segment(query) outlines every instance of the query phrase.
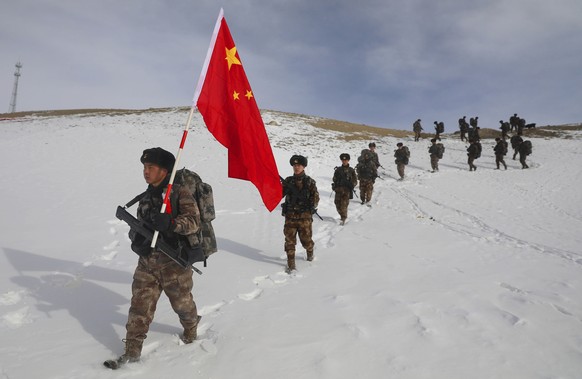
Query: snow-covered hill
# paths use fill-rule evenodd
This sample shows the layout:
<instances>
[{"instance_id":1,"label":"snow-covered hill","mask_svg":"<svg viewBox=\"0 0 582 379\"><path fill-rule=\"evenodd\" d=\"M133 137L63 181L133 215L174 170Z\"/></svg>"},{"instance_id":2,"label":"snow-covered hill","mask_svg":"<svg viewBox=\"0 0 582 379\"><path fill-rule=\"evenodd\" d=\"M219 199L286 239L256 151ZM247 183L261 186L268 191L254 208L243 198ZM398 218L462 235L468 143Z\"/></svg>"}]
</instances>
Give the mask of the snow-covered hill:
<instances>
[{"instance_id":1,"label":"snow-covered hill","mask_svg":"<svg viewBox=\"0 0 582 379\"><path fill-rule=\"evenodd\" d=\"M138 259L128 245L128 227L114 217L115 208L145 189L139 158L145 148L160 146L176 152L188 113L178 109L159 112L32 117L0 121L1 200L0 236L0 378L405 378L409 379L550 378L581 378L582 368L582 161L579 138L565 139L532 138L534 150L528 171L508 157L508 171L494 170L493 141L485 141L477 172L467 171L465 144L448 135L442 140L447 148L438 173L430 173L427 139L420 142L384 137L375 138L383 169L375 187L371 208L360 205L356 198L350 205L348 223L340 227L331 192L331 178L340 153L349 152L354 160L368 142L343 133L312 127L304 117L266 111L263 115L281 176L292 174L288 158L296 152L310 157L307 173L316 179L321 197L319 211L325 221L314 220L315 262L306 262L299 247L298 275L286 276L281 214L266 211L255 188L248 182L227 178L226 150L214 140L197 114L181 162L213 185L218 214L215 224L220 251L212 256L202 276L195 275L194 294L202 319L198 341L191 345L179 344L180 323L163 296L145 345L142 361L111 373L101 363L122 353L132 274ZM409 146L412 154L405 181L398 182L392 152L400 140Z\"/></svg>"}]
</instances>

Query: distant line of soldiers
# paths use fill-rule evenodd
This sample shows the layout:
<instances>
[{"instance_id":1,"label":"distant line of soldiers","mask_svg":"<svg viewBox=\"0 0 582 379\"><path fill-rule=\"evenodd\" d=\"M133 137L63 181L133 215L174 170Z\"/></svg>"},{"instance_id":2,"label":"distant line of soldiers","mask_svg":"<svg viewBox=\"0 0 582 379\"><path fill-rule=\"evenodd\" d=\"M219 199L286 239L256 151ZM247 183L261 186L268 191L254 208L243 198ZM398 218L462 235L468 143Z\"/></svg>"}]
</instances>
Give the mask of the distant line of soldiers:
<instances>
[{"instance_id":1,"label":"distant line of soldiers","mask_svg":"<svg viewBox=\"0 0 582 379\"><path fill-rule=\"evenodd\" d=\"M295 251L298 237L306 252L306 261L314 260L314 243L312 237L313 214L317 214L319 195L315 181L304 172L308 162L306 157L299 155L293 155L290 160L294 174L282 180L284 202L281 206L285 222L284 226L285 250L288 261L287 271L295 271ZM350 200L357 195L355 189L359 182L359 196L361 204L370 206L375 180L379 177L378 170L382 166L379 161L375 142L370 142L367 149L362 149L355 169L350 166L351 155L343 152L339 157L341 165L334 168L332 183L332 192L335 192L334 204L340 217L340 224L344 225L347 219ZM477 167L473 162L481 156L482 149L478 132L478 117L473 117L467 125L467 129L474 129L468 140L470 144L467 151L469 170L476 171ZM442 132L438 130L440 124L444 129L444 122L435 122L436 135L431 140L431 145L428 150L432 172L439 172L439 161L443 158L445 147L437 136ZM523 169L529 168L525 160L532 152L532 141L525 141L518 133L509 140L514 151L513 160L518 154ZM409 164L410 150L402 142L398 142L394 151L395 162L400 181L405 178L405 167ZM495 139L496 143L493 148L497 170L501 165L507 169L504 157L508 152L507 133L502 130L502 136ZM421 128L419 119L414 123L415 131L415 141L419 141ZM462 140L467 139L462 133Z\"/></svg>"}]
</instances>

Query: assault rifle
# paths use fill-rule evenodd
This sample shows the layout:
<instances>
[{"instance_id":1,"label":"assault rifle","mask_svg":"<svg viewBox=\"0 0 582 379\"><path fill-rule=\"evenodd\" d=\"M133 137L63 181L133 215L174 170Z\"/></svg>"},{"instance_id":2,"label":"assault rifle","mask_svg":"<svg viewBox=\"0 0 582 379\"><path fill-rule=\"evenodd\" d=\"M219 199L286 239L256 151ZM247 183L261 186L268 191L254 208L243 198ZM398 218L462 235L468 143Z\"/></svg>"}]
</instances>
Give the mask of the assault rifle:
<instances>
[{"instance_id":1,"label":"assault rifle","mask_svg":"<svg viewBox=\"0 0 582 379\"><path fill-rule=\"evenodd\" d=\"M200 247L189 249L179 247L175 248L166 243L163 239L159 238L156 242L156 246L155 247L182 267L187 268L185 267L191 266L193 270L202 275L202 272L191 265L196 262L203 261L206 259L203 251ZM150 244L154 234L154 228L144 221L140 221L128 212L124 207L117 206L116 217L129 225L131 229L146 239L145 243Z\"/></svg>"}]
</instances>

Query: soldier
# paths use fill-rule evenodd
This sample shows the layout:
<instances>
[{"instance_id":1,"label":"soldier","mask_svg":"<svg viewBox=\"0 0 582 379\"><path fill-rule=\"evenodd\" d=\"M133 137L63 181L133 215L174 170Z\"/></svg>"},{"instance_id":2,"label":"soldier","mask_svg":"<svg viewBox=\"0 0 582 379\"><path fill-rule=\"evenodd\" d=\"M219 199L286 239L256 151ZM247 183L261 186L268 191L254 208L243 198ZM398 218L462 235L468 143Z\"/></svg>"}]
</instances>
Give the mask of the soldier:
<instances>
[{"instance_id":1,"label":"soldier","mask_svg":"<svg viewBox=\"0 0 582 379\"><path fill-rule=\"evenodd\" d=\"M314 243L312 237L312 224L313 220L312 215L316 212L319 201L319 195L315 180L305 174L305 168L308 162L306 157L299 155L293 155L290 160L290 163L293 168L293 175L286 178L283 182L283 196L286 200L282 205L282 212L285 217L284 231L285 241L284 247L287 257L287 273L296 270L295 259L295 253L298 234L301 243L307 254L307 261L312 261L314 258Z\"/></svg>"},{"instance_id":2,"label":"soldier","mask_svg":"<svg viewBox=\"0 0 582 379\"><path fill-rule=\"evenodd\" d=\"M466 134L469 128L468 122L467 124L466 120L466 116L464 116L458 120L459 125L460 135L461 141L467 141Z\"/></svg>"},{"instance_id":3,"label":"soldier","mask_svg":"<svg viewBox=\"0 0 582 379\"><path fill-rule=\"evenodd\" d=\"M532 146L531 141L527 140L524 141L520 142L518 147L519 157L520 162L522 165L522 169L526 169L530 167L526 164L526 157L532 153Z\"/></svg>"},{"instance_id":4,"label":"soldier","mask_svg":"<svg viewBox=\"0 0 582 379\"><path fill-rule=\"evenodd\" d=\"M515 160L518 153L519 144L523 141L522 137L521 136L516 134L517 135L513 135L510 139L510 142L513 150L514 150L513 158L511 159Z\"/></svg>"},{"instance_id":5,"label":"soldier","mask_svg":"<svg viewBox=\"0 0 582 379\"><path fill-rule=\"evenodd\" d=\"M435 136L434 138L440 141L441 140L440 136L441 135L439 134L444 132L444 122L438 122L436 121L434 122L435 126Z\"/></svg>"},{"instance_id":6,"label":"soldier","mask_svg":"<svg viewBox=\"0 0 582 379\"><path fill-rule=\"evenodd\" d=\"M405 167L409 162L410 152L408 147L404 146L402 142L397 143L397 148L394 152L395 162L397 166L397 171L400 177L399 181L404 179L404 173Z\"/></svg>"},{"instance_id":7,"label":"soldier","mask_svg":"<svg viewBox=\"0 0 582 379\"><path fill-rule=\"evenodd\" d=\"M496 169L500 169L500 164L504 164L503 165L506 171L507 170L507 166L505 162L504 161L504 157L507 153L507 142L503 139L502 139L498 137L494 140L496 141L496 145L493 147L496 159Z\"/></svg>"},{"instance_id":8,"label":"soldier","mask_svg":"<svg viewBox=\"0 0 582 379\"><path fill-rule=\"evenodd\" d=\"M371 151L373 161L376 166L377 170L380 167L382 167L380 163L379 164L379 159L378 155L375 151L376 147L376 145L374 142L370 142L368 146L370 151Z\"/></svg>"},{"instance_id":9,"label":"soldier","mask_svg":"<svg viewBox=\"0 0 582 379\"><path fill-rule=\"evenodd\" d=\"M470 145L467 149L468 160L468 164L470 169L470 171L476 171L477 167L474 164L474 160L479 158L481 153L481 146L479 142L475 140L471 139L469 140L470 144Z\"/></svg>"},{"instance_id":10,"label":"soldier","mask_svg":"<svg viewBox=\"0 0 582 379\"><path fill-rule=\"evenodd\" d=\"M335 168L332 183L332 190L335 191L335 197L334 202L337 210L340 216L340 224L344 225L347 218L349 200L353 198L354 189L357 184L357 176L355 170L349 166L350 155L344 152L340 157L342 165Z\"/></svg>"},{"instance_id":11,"label":"soldier","mask_svg":"<svg viewBox=\"0 0 582 379\"><path fill-rule=\"evenodd\" d=\"M414 137L416 142L419 141L421 134L421 132L423 129L421 125L421 119L417 119L413 124L413 130L415 135Z\"/></svg>"},{"instance_id":12,"label":"soldier","mask_svg":"<svg viewBox=\"0 0 582 379\"><path fill-rule=\"evenodd\" d=\"M191 266L184 268L156 248L150 248L150 242L132 230L130 236L132 247L140 256L133 278L131 303L126 328L125 353L114 361L106 361L105 366L115 369L124 364L140 360L143 343L153 319L158 300L162 292L166 294L184 329L181 338L184 343L191 343L197 338L197 329L200 319L192 294L193 283ZM150 224L160 233L159 237L171 245L178 245L186 236L197 233L200 227L200 214L196 201L187 186L176 184L171 188L170 200L175 206L167 213L160 213L165 193L175 161L174 155L161 148L157 147L144 150L140 160L143 164L143 174L148 187L138 206L137 218Z\"/></svg>"},{"instance_id":13,"label":"soldier","mask_svg":"<svg viewBox=\"0 0 582 379\"><path fill-rule=\"evenodd\" d=\"M363 149L358 159L358 163L356 166L357 178L359 181L360 196L361 204L365 204L371 201L375 180L378 176L377 171L380 166L377 155L374 150L376 145L373 142L369 144L369 149Z\"/></svg>"},{"instance_id":14,"label":"soldier","mask_svg":"<svg viewBox=\"0 0 582 379\"><path fill-rule=\"evenodd\" d=\"M510 131L512 132L518 128L518 122L519 118L516 112L514 115L510 117L509 121L510 125Z\"/></svg>"},{"instance_id":15,"label":"soldier","mask_svg":"<svg viewBox=\"0 0 582 379\"><path fill-rule=\"evenodd\" d=\"M436 139L431 139L431 141L432 145L430 146L428 151L430 155L432 171L433 172L439 171L438 164L439 160L442 159L444 151L445 151L444 145L441 143L436 144Z\"/></svg>"},{"instance_id":16,"label":"soldier","mask_svg":"<svg viewBox=\"0 0 582 379\"><path fill-rule=\"evenodd\" d=\"M502 133L502 137L500 137L504 140L508 137L508 133L510 128L510 124L507 122L503 122L505 121L501 120L499 121L501 125L500 128Z\"/></svg>"}]
</instances>

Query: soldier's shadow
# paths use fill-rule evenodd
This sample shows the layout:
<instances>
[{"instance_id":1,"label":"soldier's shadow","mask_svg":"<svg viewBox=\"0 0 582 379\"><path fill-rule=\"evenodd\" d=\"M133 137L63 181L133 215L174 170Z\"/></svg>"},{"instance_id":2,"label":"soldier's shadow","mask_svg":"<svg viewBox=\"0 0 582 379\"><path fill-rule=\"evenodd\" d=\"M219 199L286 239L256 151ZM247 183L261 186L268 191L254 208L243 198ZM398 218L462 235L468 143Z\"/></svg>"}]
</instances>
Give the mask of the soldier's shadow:
<instances>
[{"instance_id":1,"label":"soldier's shadow","mask_svg":"<svg viewBox=\"0 0 582 379\"><path fill-rule=\"evenodd\" d=\"M64 310L77 320L84 330L100 343L113 351L118 351L122 345L120 341L123 337L115 330L115 326L125 326L130 299L95 282L119 283L126 284L129 297L131 292L132 273L124 271L90 265L86 266L78 262L59 259L7 248L3 248L10 264L18 271L19 275L9 278L13 283L25 290L28 295L35 300L35 306L38 311L46 314L49 319L52 312ZM167 325L160 324L153 322L150 330L168 333L176 333L180 329Z\"/></svg>"}]
</instances>

